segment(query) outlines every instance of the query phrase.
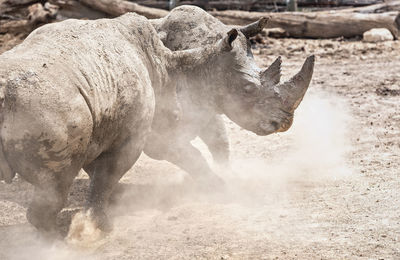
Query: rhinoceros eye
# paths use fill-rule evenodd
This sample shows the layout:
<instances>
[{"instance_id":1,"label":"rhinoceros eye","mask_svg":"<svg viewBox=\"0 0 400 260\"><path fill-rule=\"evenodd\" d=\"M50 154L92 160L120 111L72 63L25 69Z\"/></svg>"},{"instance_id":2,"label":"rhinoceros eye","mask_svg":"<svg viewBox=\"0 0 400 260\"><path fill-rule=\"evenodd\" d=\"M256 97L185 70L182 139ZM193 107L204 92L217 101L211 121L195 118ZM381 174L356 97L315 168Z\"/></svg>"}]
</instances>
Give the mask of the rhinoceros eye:
<instances>
[{"instance_id":1,"label":"rhinoceros eye","mask_svg":"<svg viewBox=\"0 0 400 260\"><path fill-rule=\"evenodd\" d=\"M255 92L258 88L254 85L246 85L245 87L244 85L244 90L247 94L251 94Z\"/></svg>"}]
</instances>

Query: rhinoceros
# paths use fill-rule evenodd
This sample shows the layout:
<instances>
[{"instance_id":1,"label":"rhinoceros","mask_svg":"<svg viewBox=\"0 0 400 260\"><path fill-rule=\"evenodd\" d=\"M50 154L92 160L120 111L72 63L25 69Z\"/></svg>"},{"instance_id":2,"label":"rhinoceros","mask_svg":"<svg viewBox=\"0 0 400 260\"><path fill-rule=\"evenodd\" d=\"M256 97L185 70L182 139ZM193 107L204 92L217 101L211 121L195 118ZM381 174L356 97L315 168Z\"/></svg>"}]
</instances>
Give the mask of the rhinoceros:
<instances>
[{"instance_id":1,"label":"rhinoceros","mask_svg":"<svg viewBox=\"0 0 400 260\"><path fill-rule=\"evenodd\" d=\"M256 64L252 54L249 38L260 32L267 22L268 18L262 18L257 22L238 28L239 34L233 49L235 55L220 55L216 61L189 74L181 75L177 85L178 99L182 107L182 117L177 127L171 131L165 126L162 132L153 131L145 146L145 153L155 159L163 159L173 163L208 185L212 183L219 185L223 182L217 178L201 154L190 142L198 136L205 142L213 156L214 160L225 165L229 158L229 144L223 120L220 115L224 114L240 126L261 136L288 130L292 123L294 113L306 92L313 74L314 62L314 56L308 57L299 73L286 82L280 83L281 71L281 61L280 56L268 69L260 69ZM222 38L225 31L231 28L223 23L200 8L192 6L181 6L174 9L165 18L151 20L165 46L173 50L181 50L210 45ZM211 183L208 179L216 181Z\"/></svg>"},{"instance_id":2,"label":"rhinoceros","mask_svg":"<svg viewBox=\"0 0 400 260\"><path fill-rule=\"evenodd\" d=\"M114 19L100 19L95 21L71 20L43 26L31 33L22 44L0 56L0 142L0 179L10 182L14 174L18 173L35 187L33 198L27 212L27 219L40 231L47 234L56 234L56 216L63 207L73 180L82 168L90 175L91 179L87 210L91 212L94 222L101 229L106 230L110 227L105 212L109 197L119 179L130 169L142 152L146 139L152 128L157 132L159 125L172 127L179 118L179 106L176 99L175 75L183 75L215 61L219 55L233 54L233 44L238 34L237 30L230 30L222 40L203 48L181 51L171 51L162 44L154 28L145 17L129 13Z\"/></svg>"}]
</instances>

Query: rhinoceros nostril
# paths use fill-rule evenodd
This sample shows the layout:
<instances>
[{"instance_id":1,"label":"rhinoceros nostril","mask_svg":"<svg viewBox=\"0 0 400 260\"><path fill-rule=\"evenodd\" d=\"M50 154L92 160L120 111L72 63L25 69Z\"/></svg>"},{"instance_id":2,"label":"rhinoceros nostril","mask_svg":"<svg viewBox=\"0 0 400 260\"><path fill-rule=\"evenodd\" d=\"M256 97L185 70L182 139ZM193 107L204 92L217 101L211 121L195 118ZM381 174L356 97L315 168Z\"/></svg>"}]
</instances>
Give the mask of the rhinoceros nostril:
<instances>
[{"instance_id":1,"label":"rhinoceros nostril","mask_svg":"<svg viewBox=\"0 0 400 260\"><path fill-rule=\"evenodd\" d=\"M271 123L275 129L278 129L279 127L279 123L275 121L272 121Z\"/></svg>"},{"instance_id":2,"label":"rhinoceros nostril","mask_svg":"<svg viewBox=\"0 0 400 260\"><path fill-rule=\"evenodd\" d=\"M259 123L259 127L264 133L265 134L269 134L277 131L279 127L279 123L274 121L268 122L263 121Z\"/></svg>"}]
</instances>

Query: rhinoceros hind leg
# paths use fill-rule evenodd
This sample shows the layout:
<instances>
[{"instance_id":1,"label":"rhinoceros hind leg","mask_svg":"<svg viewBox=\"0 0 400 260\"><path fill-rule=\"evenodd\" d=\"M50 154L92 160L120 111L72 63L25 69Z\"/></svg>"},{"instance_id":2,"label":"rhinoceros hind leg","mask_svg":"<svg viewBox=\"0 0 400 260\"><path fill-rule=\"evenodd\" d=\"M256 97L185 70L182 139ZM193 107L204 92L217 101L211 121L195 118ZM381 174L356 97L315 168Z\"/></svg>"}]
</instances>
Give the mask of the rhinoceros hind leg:
<instances>
[{"instance_id":1,"label":"rhinoceros hind leg","mask_svg":"<svg viewBox=\"0 0 400 260\"><path fill-rule=\"evenodd\" d=\"M132 167L139 157L143 149L144 141L136 141L145 138L136 138L128 140L122 145L116 149L104 152L94 161L86 167L84 168L91 178L89 198L88 199L87 211L90 211L92 219L95 223L95 225L103 231L108 232L112 230L112 227L106 214L106 209L112 193L118 182L125 173Z\"/></svg>"},{"instance_id":2,"label":"rhinoceros hind leg","mask_svg":"<svg viewBox=\"0 0 400 260\"><path fill-rule=\"evenodd\" d=\"M199 150L192 146L192 144L188 141L175 140L174 138L165 138L157 134L153 133L147 140L144 152L152 158L158 160L166 160L174 164L191 175L190 176L196 181L200 190L208 191L220 191L224 186L225 182L218 176L214 173Z\"/></svg>"},{"instance_id":3,"label":"rhinoceros hind leg","mask_svg":"<svg viewBox=\"0 0 400 260\"><path fill-rule=\"evenodd\" d=\"M65 174L61 175L58 173L52 173L46 174L47 178L39 185L35 186L33 198L27 212L27 220L43 234L50 237L58 237L61 235L57 230L56 220L58 214L63 207L67 199L69 190L74 178L78 173L77 169L75 174Z\"/></svg>"},{"instance_id":4,"label":"rhinoceros hind leg","mask_svg":"<svg viewBox=\"0 0 400 260\"><path fill-rule=\"evenodd\" d=\"M229 157L230 153L229 148L229 141L226 130L226 127L223 121L223 119L220 115L216 115L216 116L212 118L205 128L202 129L199 136L204 142L207 146L211 153L213 157L214 161L222 166L226 166L229 162Z\"/></svg>"}]
</instances>

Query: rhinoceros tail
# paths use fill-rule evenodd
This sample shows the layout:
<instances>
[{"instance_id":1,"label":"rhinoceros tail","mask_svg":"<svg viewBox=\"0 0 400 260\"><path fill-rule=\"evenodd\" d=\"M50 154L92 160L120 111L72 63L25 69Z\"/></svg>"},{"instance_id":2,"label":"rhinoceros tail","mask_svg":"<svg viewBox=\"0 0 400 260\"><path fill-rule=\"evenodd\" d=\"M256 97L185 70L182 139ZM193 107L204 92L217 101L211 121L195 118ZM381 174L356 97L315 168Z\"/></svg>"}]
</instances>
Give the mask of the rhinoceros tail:
<instances>
[{"instance_id":1,"label":"rhinoceros tail","mask_svg":"<svg viewBox=\"0 0 400 260\"><path fill-rule=\"evenodd\" d=\"M7 183L11 183L11 182L15 175L15 174L14 170L13 172L7 161L4 152L3 145L1 135L0 137L0 181L3 180ZM0 80L0 127L2 126L3 122L4 105L5 99L5 83Z\"/></svg>"}]
</instances>

